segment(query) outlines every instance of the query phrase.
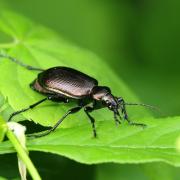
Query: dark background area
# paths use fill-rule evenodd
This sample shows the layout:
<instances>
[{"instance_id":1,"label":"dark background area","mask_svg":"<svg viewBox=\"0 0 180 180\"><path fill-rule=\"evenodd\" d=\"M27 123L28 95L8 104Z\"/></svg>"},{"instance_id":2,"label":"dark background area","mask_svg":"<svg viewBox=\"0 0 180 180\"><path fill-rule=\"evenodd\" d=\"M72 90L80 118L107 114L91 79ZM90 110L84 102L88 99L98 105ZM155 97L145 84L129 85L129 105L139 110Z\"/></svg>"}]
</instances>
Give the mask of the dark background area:
<instances>
[{"instance_id":1,"label":"dark background area","mask_svg":"<svg viewBox=\"0 0 180 180\"><path fill-rule=\"evenodd\" d=\"M34 21L52 29L63 36L66 39L75 43L79 46L83 48L89 49L101 57L115 72L136 94L140 98L142 102L155 105L159 107L165 116L175 116L180 115L179 106L180 108L180 85L179 81L180 77L180 48L180 1L178 0L125 0L75 0L53 0L49 1L37 0L26 1L18 0L0 0L0 6L9 8L28 17ZM77 173L87 171L87 177L91 177L95 170L101 171L99 167L95 166L91 167L83 165L67 160L72 166L77 166ZM140 175L141 179L156 179L153 177L147 177ZM124 169L130 167L127 165L119 167ZM70 166L69 172L73 171ZM82 173L82 179L85 179ZM136 174L138 179L137 173L130 171ZM134 168L128 168L132 170Z\"/></svg>"}]
</instances>

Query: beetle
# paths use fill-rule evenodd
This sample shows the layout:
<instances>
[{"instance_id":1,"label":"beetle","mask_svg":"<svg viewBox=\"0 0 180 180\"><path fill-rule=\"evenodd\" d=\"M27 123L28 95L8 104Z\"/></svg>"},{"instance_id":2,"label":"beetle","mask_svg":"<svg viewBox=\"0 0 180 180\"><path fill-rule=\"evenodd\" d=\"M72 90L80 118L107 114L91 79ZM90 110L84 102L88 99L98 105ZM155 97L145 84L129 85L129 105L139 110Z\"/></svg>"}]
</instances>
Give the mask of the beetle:
<instances>
[{"instance_id":1,"label":"beetle","mask_svg":"<svg viewBox=\"0 0 180 180\"><path fill-rule=\"evenodd\" d=\"M8 121L11 121L13 117L21 113L29 110L48 100L59 102L67 103L70 101L76 101L76 106L68 110L57 122L52 128L40 134L33 135L36 137L41 137L46 135L50 133L56 129L66 117L72 114L76 113L83 108L85 113L89 119L92 125L93 133L94 137L98 136L97 135L95 125L95 119L89 114L95 110L103 108L107 108L113 112L116 124L120 124L121 117L123 114L123 117L129 124L139 126L145 127L146 125L142 123L136 123L129 120L128 115L126 109L126 105L140 105L149 107L154 109L154 107L149 105L137 103L126 103L122 97L117 97L112 94L110 88L105 86L99 86L97 80L90 76L72 68L59 66L50 68L46 70L30 66L25 64L13 57L6 54L0 54L0 57L6 58L27 69L30 70L40 71L37 76L37 77L30 85L31 88L39 93L44 95L46 97L39 101L33 104L28 107L15 112L10 115Z\"/></svg>"}]
</instances>

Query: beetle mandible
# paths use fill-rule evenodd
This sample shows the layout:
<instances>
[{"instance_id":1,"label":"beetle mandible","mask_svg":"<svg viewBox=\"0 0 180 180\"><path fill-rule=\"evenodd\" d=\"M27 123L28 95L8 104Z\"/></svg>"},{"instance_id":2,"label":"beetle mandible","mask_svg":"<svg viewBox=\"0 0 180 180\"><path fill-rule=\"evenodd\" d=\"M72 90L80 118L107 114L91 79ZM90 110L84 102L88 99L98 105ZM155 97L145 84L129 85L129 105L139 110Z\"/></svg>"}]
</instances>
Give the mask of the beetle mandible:
<instances>
[{"instance_id":1,"label":"beetle mandible","mask_svg":"<svg viewBox=\"0 0 180 180\"><path fill-rule=\"evenodd\" d=\"M46 96L45 98L35 103L24 109L15 112L11 114L8 120L9 121L15 116L30 109L32 109L47 100L67 103L71 100L76 100L77 106L70 109L62 116L52 128L40 134L34 135L35 137L39 137L44 136L55 130L60 124L68 115L73 114L83 109L85 113L89 119L92 125L93 133L94 137L98 136L97 135L95 125L95 119L89 114L93 111L103 108L107 108L113 112L116 124L120 124L121 114L123 117L129 124L139 126L145 127L145 124L132 122L129 120L128 115L126 109L126 105L140 105L149 107L154 109L154 107L149 105L137 103L126 103L122 97L117 97L112 94L110 88L105 86L99 86L97 80L77 70L67 67L63 67L59 66L50 68L46 70L30 66L25 64L13 57L6 54L0 54L0 57L9 59L19 65L26 68L26 69L31 70L42 71L38 75L36 79L29 86L34 90Z\"/></svg>"}]
</instances>

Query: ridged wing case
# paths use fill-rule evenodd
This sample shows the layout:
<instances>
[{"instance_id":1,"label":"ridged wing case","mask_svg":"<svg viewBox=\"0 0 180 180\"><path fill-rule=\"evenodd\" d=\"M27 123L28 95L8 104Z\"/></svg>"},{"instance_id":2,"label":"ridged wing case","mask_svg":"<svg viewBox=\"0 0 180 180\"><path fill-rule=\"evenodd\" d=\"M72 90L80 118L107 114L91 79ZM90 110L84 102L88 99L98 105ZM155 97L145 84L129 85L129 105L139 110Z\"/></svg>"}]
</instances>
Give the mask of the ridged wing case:
<instances>
[{"instance_id":1,"label":"ridged wing case","mask_svg":"<svg viewBox=\"0 0 180 180\"><path fill-rule=\"evenodd\" d=\"M90 94L94 86L97 86L98 84L97 80L81 72L71 68L65 67L54 67L44 71L38 75L38 82L40 85L41 86L49 91L59 93L67 97L76 98L76 99L80 99Z\"/></svg>"}]
</instances>

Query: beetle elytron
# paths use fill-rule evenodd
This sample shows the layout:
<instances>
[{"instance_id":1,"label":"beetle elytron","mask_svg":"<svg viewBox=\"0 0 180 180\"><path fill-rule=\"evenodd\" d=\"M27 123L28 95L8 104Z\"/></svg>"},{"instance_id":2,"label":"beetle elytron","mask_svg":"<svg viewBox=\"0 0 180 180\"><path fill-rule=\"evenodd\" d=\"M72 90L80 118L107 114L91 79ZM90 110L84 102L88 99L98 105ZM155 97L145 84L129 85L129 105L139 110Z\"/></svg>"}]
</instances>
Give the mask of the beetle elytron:
<instances>
[{"instance_id":1,"label":"beetle elytron","mask_svg":"<svg viewBox=\"0 0 180 180\"><path fill-rule=\"evenodd\" d=\"M67 67L55 67L45 70L27 65L16 59L6 54L0 54L0 57L7 58L16 63L24 67L29 70L42 71L38 75L36 79L29 86L34 90L46 96L47 97L31 105L27 108L15 112L10 115L9 121L16 115L38 106L41 103L47 100L51 100L54 101L67 103L71 100L77 100L77 106L72 108L68 110L60 120L50 129L40 134L35 135L33 136L40 137L46 135L55 130L64 119L69 115L77 112L82 109L84 109L84 111L87 115L92 125L93 133L94 137L97 137L95 126L95 119L89 114L93 111L98 109L107 107L111 111L112 111L114 115L114 119L117 124L120 124L120 122L121 117L120 112L122 114L124 119L128 121L129 124L133 125L142 126L147 126L144 124L131 122L128 117L126 110L126 105L140 105L147 106L153 108L152 106L147 105L143 104L131 103L127 103L120 97L116 97L111 94L110 88L103 86L99 86L97 80L83 73L71 68Z\"/></svg>"}]
</instances>

